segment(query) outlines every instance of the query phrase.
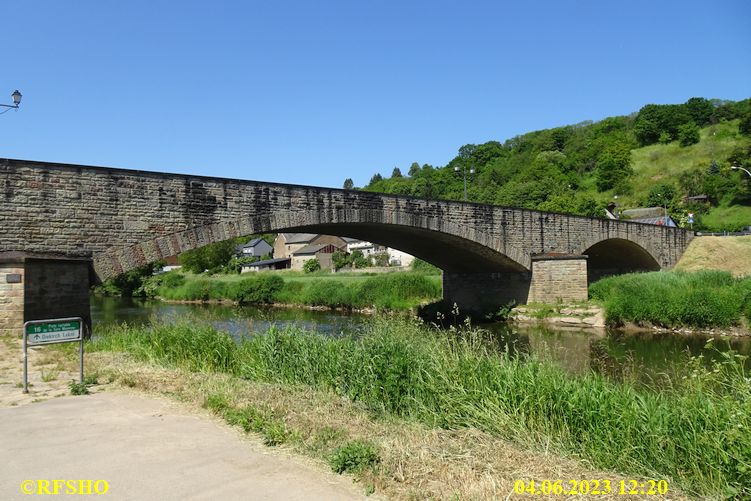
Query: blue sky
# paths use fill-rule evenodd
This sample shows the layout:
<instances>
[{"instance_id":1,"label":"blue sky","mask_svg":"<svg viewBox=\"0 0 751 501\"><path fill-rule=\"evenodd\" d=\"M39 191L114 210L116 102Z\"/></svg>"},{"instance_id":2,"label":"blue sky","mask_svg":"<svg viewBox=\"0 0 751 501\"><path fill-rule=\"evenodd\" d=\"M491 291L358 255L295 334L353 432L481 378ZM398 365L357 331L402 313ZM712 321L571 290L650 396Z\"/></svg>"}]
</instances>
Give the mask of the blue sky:
<instances>
[{"instance_id":1,"label":"blue sky","mask_svg":"<svg viewBox=\"0 0 751 501\"><path fill-rule=\"evenodd\" d=\"M407 1L276 2L104 1L102 0L2 2L4 62L0 82L0 102L8 103L16 87L24 94L21 110L0 115L0 157L108 166L339 187L347 176L363 186L376 171L388 176L395 165L405 171L413 161L444 166L463 144L506 139L525 132L636 111L646 103L680 103L693 96L739 100L751 96L751 1L561 1L537 2Z\"/></svg>"}]
</instances>

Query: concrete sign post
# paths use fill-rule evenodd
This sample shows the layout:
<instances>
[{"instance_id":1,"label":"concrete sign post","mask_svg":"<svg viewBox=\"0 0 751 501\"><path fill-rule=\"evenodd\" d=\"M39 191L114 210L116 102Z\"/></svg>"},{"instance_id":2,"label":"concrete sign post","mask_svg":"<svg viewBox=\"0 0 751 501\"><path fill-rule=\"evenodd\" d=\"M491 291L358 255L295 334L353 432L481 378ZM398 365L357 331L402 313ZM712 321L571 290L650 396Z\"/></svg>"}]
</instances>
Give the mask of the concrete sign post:
<instances>
[{"instance_id":1,"label":"concrete sign post","mask_svg":"<svg viewBox=\"0 0 751 501\"><path fill-rule=\"evenodd\" d=\"M28 321L24 324L23 343L23 393L28 393L28 357L27 350L28 346L33 346L78 341L80 344L79 348L80 358L80 373L79 382L83 383L84 372L83 365L84 361L83 334L83 319L80 317Z\"/></svg>"}]
</instances>

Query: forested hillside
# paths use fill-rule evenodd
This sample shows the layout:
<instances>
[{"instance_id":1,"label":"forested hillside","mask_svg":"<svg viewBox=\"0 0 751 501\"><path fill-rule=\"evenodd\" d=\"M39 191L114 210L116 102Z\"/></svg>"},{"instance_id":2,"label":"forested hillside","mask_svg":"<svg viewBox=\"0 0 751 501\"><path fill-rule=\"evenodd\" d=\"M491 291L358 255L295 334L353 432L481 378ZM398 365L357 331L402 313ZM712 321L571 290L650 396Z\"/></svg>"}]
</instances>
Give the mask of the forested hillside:
<instances>
[{"instance_id":1,"label":"forested hillside","mask_svg":"<svg viewBox=\"0 0 751 501\"><path fill-rule=\"evenodd\" d=\"M532 132L501 142L462 145L455 157L442 167L413 163L404 175L397 166L388 178L376 173L363 190L459 200L464 196L462 171L466 170L468 199L472 201L599 217L604 217L603 207L614 201L620 209L648 206L665 206L676 221L685 224L688 211L697 214L695 229L735 231L751 224L751 179L740 170L731 170L731 165L751 169L751 98L736 102L693 98L681 105L647 105L632 115ZM706 195L706 199L689 200L697 195ZM352 181L348 179L344 188L353 188Z\"/></svg>"}]
</instances>

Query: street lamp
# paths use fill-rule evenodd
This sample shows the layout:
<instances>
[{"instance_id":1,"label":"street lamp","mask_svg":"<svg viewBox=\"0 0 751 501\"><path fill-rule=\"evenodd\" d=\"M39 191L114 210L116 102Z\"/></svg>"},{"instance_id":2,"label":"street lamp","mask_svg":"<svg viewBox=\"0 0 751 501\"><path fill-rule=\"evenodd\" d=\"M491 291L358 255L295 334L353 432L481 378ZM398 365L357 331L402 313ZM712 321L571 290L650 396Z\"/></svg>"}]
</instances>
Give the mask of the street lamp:
<instances>
[{"instance_id":1,"label":"street lamp","mask_svg":"<svg viewBox=\"0 0 751 501\"><path fill-rule=\"evenodd\" d=\"M13 105L3 104L0 103L0 107L11 108L18 109L21 101L22 95L18 90L15 90L11 95L13 101Z\"/></svg>"},{"instance_id":2,"label":"street lamp","mask_svg":"<svg viewBox=\"0 0 751 501\"><path fill-rule=\"evenodd\" d=\"M731 166L731 170L740 170L744 172L750 177L751 177L751 171L748 170L742 167L735 166Z\"/></svg>"},{"instance_id":3,"label":"street lamp","mask_svg":"<svg viewBox=\"0 0 751 501\"><path fill-rule=\"evenodd\" d=\"M464 185L464 201L467 201L467 172L466 163L462 163L462 169ZM469 173L471 175L475 173L475 170L473 166L470 166ZM454 170L455 172L459 172L459 167L455 165Z\"/></svg>"}]
</instances>

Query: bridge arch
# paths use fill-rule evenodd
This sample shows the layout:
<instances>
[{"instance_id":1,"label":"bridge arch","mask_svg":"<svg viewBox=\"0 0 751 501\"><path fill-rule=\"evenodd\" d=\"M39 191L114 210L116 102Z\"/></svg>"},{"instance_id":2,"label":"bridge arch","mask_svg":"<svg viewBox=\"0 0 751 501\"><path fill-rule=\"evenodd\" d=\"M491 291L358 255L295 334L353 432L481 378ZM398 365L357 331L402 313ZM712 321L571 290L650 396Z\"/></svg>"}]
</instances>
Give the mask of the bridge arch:
<instances>
[{"instance_id":1,"label":"bridge arch","mask_svg":"<svg viewBox=\"0 0 751 501\"><path fill-rule=\"evenodd\" d=\"M374 242L404 251L433 264L446 271L464 273L487 272L525 272L530 270L523 264L530 259L511 247L503 253L503 241L477 229L439 218L374 209L346 209L342 211L327 211L311 210L283 211L264 217L247 216L233 221L204 224L169 234L158 236L127 246L117 246L93 255L93 266L99 280L104 280L151 262L228 239L258 233L296 232L317 233L351 237Z\"/></svg>"},{"instance_id":2,"label":"bridge arch","mask_svg":"<svg viewBox=\"0 0 751 501\"><path fill-rule=\"evenodd\" d=\"M655 255L637 242L621 238L606 238L595 243L584 249L582 253L588 256L587 265L589 283L605 276L642 271L657 271L661 269L658 259Z\"/></svg>"}]
</instances>

